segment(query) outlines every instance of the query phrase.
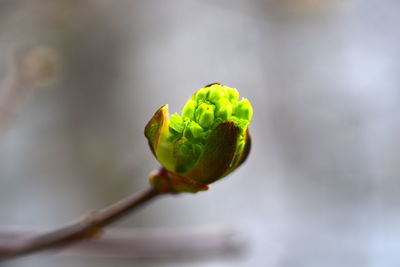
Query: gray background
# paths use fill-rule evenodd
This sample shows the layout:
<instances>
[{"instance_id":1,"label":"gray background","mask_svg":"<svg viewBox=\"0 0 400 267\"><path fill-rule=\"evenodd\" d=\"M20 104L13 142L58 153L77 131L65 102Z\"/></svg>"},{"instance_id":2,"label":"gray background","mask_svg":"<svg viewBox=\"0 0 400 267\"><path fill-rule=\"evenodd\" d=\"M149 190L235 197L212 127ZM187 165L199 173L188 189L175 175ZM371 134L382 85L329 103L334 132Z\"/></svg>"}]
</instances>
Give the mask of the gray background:
<instances>
[{"instance_id":1,"label":"gray background","mask_svg":"<svg viewBox=\"0 0 400 267\"><path fill-rule=\"evenodd\" d=\"M31 87L26 101L16 101L11 122L3 125L0 148L0 224L27 227L53 227L113 202L130 193L147 187L147 174L158 166L143 135L143 128L157 108L168 102L171 112L179 111L192 93L203 85L216 81L236 88L252 102L255 111L251 129L254 147L246 164L229 177L215 184L205 193L164 198L119 222L120 227L167 227L171 229L209 225L229 225L238 229L248 245L245 255L235 257L220 257L189 261L141 261L102 259L89 257L61 257L39 254L3 265L8 266L242 266L388 267L400 265L399 169L400 144L399 91L399 2L394 0L362 0L210 1L133 1L1 0L0 5L0 72L2 80L6 80L10 64L15 56L34 46L50 47L59 57L60 73L55 84L43 88Z\"/></svg>"}]
</instances>

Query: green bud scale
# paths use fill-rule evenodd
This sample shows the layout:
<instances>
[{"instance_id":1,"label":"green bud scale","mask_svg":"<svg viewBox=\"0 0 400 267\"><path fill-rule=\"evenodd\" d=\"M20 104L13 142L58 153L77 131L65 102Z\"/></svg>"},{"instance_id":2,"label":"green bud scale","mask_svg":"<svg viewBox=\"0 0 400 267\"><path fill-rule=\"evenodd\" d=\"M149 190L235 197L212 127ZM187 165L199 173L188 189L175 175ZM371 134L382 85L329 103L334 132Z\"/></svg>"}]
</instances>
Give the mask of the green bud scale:
<instances>
[{"instance_id":1,"label":"green bud scale","mask_svg":"<svg viewBox=\"0 0 400 267\"><path fill-rule=\"evenodd\" d=\"M162 187L176 193L183 192L196 192L205 189L204 185L209 184L225 176L238 167L246 159L250 149L250 137L248 131L248 126L254 113L249 101L245 98L239 99L239 94L237 90L218 83L214 83L198 90L188 101L183 108L181 115L175 113L168 119L168 104L160 108L146 126L145 131L151 150L171 178L167 187L164 182ZM155 187L160 187L160 177L154 176L151 181Z\"/></svg>"}]
</instances>

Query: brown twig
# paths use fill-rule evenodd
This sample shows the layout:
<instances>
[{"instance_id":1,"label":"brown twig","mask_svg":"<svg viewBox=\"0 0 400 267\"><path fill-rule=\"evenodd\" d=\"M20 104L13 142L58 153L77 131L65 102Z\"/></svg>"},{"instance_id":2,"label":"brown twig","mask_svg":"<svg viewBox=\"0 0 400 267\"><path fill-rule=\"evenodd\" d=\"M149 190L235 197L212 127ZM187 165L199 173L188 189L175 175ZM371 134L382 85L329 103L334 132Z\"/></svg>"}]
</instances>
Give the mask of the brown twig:
<instances>
[{"instance_id":1,"label":"brown twig","mask_svg":"<svg viewBox=\"0 0 400 267\"><path fill-rule=\"evenodd\" d=\"M70 244L72 242L95 236L99 232L101 228L112 223L128 213L140 207L161 194L151 188L137 194L128 197L110 206L98 211L93 212L81 220L77 221L65 226L47 233L41 234L28 239L23 242L16 243L0 244L0 260L8 259L46 249L50 248L54 248Z\"/></svg>"}]
</instances>

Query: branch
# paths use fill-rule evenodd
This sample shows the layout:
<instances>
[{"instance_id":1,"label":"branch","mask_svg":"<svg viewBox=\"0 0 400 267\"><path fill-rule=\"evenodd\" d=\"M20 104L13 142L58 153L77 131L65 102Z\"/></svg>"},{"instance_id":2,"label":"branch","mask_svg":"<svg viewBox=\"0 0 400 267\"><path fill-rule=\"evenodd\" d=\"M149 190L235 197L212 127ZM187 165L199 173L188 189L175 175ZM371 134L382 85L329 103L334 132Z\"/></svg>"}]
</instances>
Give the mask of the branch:
<instances>
[{"instance_id":1,"label":"branch","mask_svg":"<svg viewBox=\"0 0 400 267\"><path fill-rule=\"evenodd\" d=\"M0 261L18 256L35 252L41 250L63 246L82 239L93 237L100 232L101 228L110 224L127 214L127 213L140 207L161 194L151 188L140 193L128 197L110 206L98 211L93 212L81 220L75 222L50 232L31 237L23 242L11 244L8 241L7 244L0 244Z\"/></svg>"}]
</instances>

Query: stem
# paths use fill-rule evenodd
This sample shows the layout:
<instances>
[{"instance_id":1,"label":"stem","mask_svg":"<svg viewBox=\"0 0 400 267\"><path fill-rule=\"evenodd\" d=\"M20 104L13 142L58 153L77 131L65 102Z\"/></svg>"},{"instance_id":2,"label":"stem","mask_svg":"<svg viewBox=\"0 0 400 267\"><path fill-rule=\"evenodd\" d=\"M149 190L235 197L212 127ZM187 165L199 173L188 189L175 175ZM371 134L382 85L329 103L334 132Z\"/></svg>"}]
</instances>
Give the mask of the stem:
<instances>
[{"instance_id":1,"label":"stem","mask_svg":"<svg viewBox=\"0 0 400 267\"><path fill-rule=\"evenodd\" d=\"M128 213L142 206L161 194L152 188L130 196L110 206L98 211L93 212L81 220L72 223L44 234L32 237L21 244L16 244L13 246L9 246L6 244L0 244L0 261L35 252L41 250L63 246L79 240L92 237L99 233L101 228L106 226L114 222Z\"/></svg>"}]
</instances>

